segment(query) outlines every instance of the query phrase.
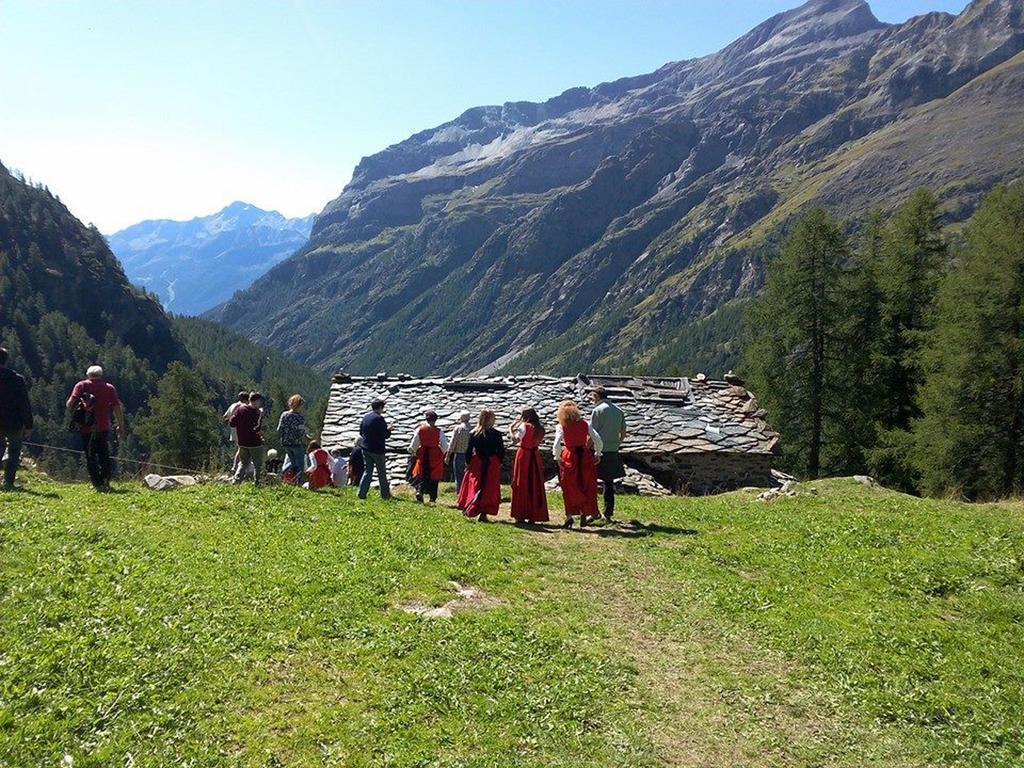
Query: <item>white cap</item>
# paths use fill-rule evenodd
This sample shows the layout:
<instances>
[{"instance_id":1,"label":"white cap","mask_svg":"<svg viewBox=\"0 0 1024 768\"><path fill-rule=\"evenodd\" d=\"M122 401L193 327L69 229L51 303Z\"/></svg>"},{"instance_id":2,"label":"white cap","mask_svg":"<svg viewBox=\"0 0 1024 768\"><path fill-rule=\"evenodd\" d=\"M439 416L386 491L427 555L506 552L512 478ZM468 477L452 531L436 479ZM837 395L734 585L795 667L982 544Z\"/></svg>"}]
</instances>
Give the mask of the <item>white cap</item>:
<instances>
[{"instance_id":1,"label":"white cap","mask_svg":"<svg viewBox=\"0 0 1024 768\"><path fill-rule=\"evenodd\" d=\"M460 420L465 422L469 420L471 417L470 411L465 411L460 412Z\"/></svg>"}]
</instances>

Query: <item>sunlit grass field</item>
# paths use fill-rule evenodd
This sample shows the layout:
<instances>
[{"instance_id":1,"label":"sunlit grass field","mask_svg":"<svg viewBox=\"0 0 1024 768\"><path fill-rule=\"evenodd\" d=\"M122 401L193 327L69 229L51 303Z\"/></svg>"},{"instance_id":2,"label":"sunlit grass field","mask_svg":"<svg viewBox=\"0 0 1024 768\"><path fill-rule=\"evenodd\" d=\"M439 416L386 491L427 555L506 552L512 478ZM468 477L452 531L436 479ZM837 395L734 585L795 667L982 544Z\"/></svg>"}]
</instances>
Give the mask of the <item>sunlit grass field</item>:
<instances>
[{"instance_id":1,"label":"sunlit grass field","mask_svg":"<svg viewBox=\"0 0 1024 768\"><path fill-rule=\"evenodd\" d=\"M419 506L409 500L359 502L348 489L313 494L300 489L209 486L158 493L125 483L110 495L30 477L23 492L0 495L0 766L1019 766L1024 759L1024 504L975 506L915 499L842 479L801 486L802 495L765 504L748 492L693 499L621 499L620 522L570 532L552 528L522 529L502 521L478 525L445 506ZM457 598L456 585L476 587L485 599L458 604L450 618L427 618L402 609L413 604L440 605Z\"/></svg>"}]
</instances>

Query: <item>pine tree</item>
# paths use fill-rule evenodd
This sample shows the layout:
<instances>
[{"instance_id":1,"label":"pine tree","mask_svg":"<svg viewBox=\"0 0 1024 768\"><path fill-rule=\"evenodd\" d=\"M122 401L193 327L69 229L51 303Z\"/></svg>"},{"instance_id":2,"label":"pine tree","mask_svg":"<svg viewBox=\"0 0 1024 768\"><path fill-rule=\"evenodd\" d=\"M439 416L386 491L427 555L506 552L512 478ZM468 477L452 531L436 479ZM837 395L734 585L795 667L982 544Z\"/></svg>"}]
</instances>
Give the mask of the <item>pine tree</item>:
<instances>
[{"instance_id":1,"label":"pine tree","mask_svg":"<svg viewBox=\"0 0 1024 768\"><path fill-rule=\"evenodd\" d=\"M768 267L764 291L753 303L748 320L749 343L746 363L755 391L782 433L789 467L812 477L832 467L822 466L823 436L835 423L836 359L843 354L839 293L840 266L849 258L848 240L840 224L824 209L814 209L798 222L783 246L781 253Z\"/></svg>"},{"instance_id":2,"label":"pine tree","mask_svg":"<svg viewBox=\"0 0 1024 768\"><path fill-rule=\"evenodd\" d=\"M924 355L927 377L920 396L924 415L915 424L916 459L925 492L938 493L955 488L969 498L989 498L1024 492L1024 186L998 188L987 197L970 222L966 234L967 243L958 268L944 280L937 305L936 325Z\"/></svg>"},{"instance_id":3,"label":"pine tree","mask_svg":"<svg viewBox=\"0 0 1024 768\"><path fill-rule=\"evenodd\" d=\"M210 404L214 395L206 387L201 377L180 362L173 362L158 385L156 394L148 402L148 414L139 418L136 427L139 434L152 449L152 460L157 463L190 469L201 469L216 452L220 439L219 418Z\"/></svg>"},{"instance_id":4,"label":"pine tree","mask_svg":"<svg viewBox=\"0 0 1024 768\"><path fill-rule=\"evenodd\" d=\"M885 233L884 215L876 209L870 213L863 225L855 252L842 274L838 296L840 308L840 336L844 352L836 358L836 409L841 413L836 425L826 438L836 472L851 474L865 471L868 451L874 446L880 413L878 393L880 382L876 363L881 327L880 307L882 298L878 279Z\"/></svg>"},{"instance_id":5,"label":"pine tree","mask_svg":"<svg viewBox=\"0 0 1024 768\"><path fill-rule=\"evenodd\" d=\"M942 234L936 196L926 189L918 189L900 208L884 234L877 274L880 301L879 305L880 325L876 356L878 379L876 395L879 404L877 445L870 451L869 463L873 472L885 483L909 491L915 488L917 480L910 458L912 447L909 431L912 420L919 416L918 388L923 376L921 352L931 321L931 314L940 276L947 259L947 248Z\"/></svg>"}]
</instances>

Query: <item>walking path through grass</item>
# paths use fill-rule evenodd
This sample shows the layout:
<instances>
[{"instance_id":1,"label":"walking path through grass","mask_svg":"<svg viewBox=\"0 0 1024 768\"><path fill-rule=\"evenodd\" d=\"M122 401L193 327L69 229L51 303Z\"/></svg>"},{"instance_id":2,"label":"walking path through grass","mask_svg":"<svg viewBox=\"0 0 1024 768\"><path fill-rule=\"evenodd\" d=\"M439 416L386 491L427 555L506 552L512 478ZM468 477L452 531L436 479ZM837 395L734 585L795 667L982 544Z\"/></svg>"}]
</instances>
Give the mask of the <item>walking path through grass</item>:
<instances>
[{"instance_id":1,"label":"walking path through grass","mask_svg":"<svg viewBox=\"0 0 1024 768\"><path fill-rule=\"evenodd\" d=\"M447 507L357 500L347 489L316 494L290 488L198 487L160 494L125 486L110 494L32 479L26 493L0 495L0 765L149 766L1012 766L1024 762L1024 635L1024 509L1018 504L975 506L920 500L839 480L816 484L819 493L765 504L744 493L698 499L622 499L620 523L574 531L469 522ZM474 586L483 596L447 618L426 618L400 609L410 604L442 605L458 597L454 585Z\"/></svg>"}]
</instances>

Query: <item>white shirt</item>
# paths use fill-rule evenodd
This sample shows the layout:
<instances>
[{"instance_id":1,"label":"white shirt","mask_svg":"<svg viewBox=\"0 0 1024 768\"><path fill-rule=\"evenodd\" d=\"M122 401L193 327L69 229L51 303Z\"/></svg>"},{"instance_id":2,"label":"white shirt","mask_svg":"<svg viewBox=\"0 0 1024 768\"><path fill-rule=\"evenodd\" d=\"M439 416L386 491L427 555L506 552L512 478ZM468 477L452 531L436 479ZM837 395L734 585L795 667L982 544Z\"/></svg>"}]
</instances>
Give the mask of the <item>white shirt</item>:
<instances>
[{"instance_id":1,"label":"white shirt","mask_svg":"<svg viewBox=\"0 0 1024 768\"><path fill-rule=\"evenodd\" d=\"M420 446L420 428L418 427L414 432L412 440L409 447L409 454L415 454ZM439 430L440 434L440 438L439 447L442 452L446 452L449 445L448 439L444 432Z\"/></svg>"},{"instance_id":2,"label":"white shirt","mask_svg":"<svg viewBox=\"0 0 1024 768\"><path fill-rule=\"evenodd\" d=\"M596 456L600 457L603 450L603 443L601 438L597 431L587 421L589 435L594 447L594 451ZM559 460L563 446L563 430L561 424L556 426L554 442L552 450L555 457Z\"/></svg>"},{"instance_id":3,"label":"white shirt","mask_svg":"<svg viewBox=\"0 0 1024 768\"><path fill-rule=\"evenodd\" d=\"M331 464L331 475L332 485L339 487L344 487L347 483L347 469L348 461L345 456L339 456L334 458Z\"/></svg>"},{"instance_id":4,"label":"white shirt","mask_svg":"<svg viewBox=\"0 0 1024 768\"><path fill-rule=\"evenodd\" d=\"M224 420L229 420L243 403L236 401L229 406L223 416ZM230 438L232 442L237 443L237 431L235 427L231 427L230 430L231 436Z\"/></svg>"}]
</instances>

